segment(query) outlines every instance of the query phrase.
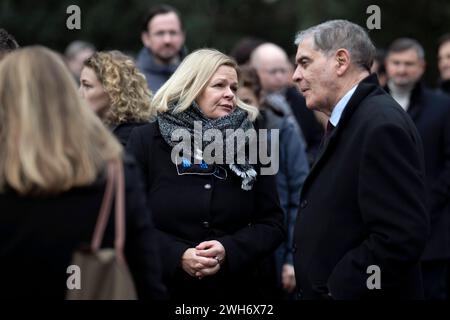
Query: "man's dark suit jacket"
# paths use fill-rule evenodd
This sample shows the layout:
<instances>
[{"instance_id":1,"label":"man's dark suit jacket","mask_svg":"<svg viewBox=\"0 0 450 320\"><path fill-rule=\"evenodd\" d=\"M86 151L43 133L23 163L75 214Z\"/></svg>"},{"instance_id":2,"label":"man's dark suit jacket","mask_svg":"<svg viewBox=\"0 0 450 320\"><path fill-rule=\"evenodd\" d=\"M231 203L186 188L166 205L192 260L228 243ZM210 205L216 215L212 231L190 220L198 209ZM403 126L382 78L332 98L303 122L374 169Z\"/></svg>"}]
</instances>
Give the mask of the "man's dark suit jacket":
<instances>
[{"instance_id":1,"label":"man's dark suit jacket","mask_svg":"<svg viewBox=\"0 0 450 320\"><path fill-rule=\"evenodd\" d=\"M341 299L391 298L398 299L418 299L423 297L419 259L423 251L429 231L429 217L426 208L426 197L422 143L414 124L403 110L378 84L376 76L370 75L360 83L347 105L337 126L331 134L304 184L301 195L301 203L295 231L294 261L299 295L306 299L334 298ZM369 290L367 282L372 283L370 266L380 267L381 290Z\"/></svg>"}]
</instances>

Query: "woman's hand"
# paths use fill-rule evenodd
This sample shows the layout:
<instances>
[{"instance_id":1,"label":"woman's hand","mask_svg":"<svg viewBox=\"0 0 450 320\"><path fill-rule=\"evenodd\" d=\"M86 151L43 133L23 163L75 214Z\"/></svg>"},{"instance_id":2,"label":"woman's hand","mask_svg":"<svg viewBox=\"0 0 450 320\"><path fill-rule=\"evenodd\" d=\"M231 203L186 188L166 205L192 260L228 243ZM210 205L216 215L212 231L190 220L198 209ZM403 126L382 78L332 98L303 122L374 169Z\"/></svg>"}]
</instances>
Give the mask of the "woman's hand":
<instances>
[{"instance_id":1,"label":"woman's hand","mask_svg":"<svg viewBox=\"0 0 450 320\"><path fill-rule=\"evenodd\" d=\"M219 270L220 266L217 260L213 258L208 257L204 257L198 254L198 250L194 248L188 248L184 253L181 259L181 265L183 270L193 277L198 277L200 278L204 276L209 275L213 270L218 269L214 273Z\"/></svg>"},{"instance_id":2,"label":"woman's hand","mask_svg":"<svg viewBox=\"0 0 450 320\"><path fill-rule=\"evenodd\" d=\"M289 264L285 264L283 265L282 274L282 284L284 289L289 293L293 292L296 286L295 272L293 266Z\"/></svg>"},{"instance_id":3,"label":"woman's hand","mask_svg":"<svg viewBox=\"0 0 450 320\"><path fill-rule=\"evenodd\" d=\"M220 269L220 265L224 262L226 255L225 249L221 243L215 239L211 241L206 241L201 243L195 248L197 251L197 255L206 258L213 259L217 262L216 266L208 268L207 267L197 271L196 276L201 278L207 276L213 275L217 273Z\"/></svg>"}]
</instances>

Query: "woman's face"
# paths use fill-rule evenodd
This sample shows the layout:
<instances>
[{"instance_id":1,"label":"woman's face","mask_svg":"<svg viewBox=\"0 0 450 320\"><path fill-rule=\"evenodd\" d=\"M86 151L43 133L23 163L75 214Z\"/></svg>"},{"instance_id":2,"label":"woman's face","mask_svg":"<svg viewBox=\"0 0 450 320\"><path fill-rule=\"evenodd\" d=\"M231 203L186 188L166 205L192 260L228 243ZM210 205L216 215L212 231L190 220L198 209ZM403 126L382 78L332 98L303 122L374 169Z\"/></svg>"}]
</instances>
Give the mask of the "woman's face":
<instances>
[{"instance_id":1,"label":"woman's face","mask_svg":"<svg viewBox=\"0 0 450 320\"><path fill-rule=\"evenodd\" d=\"M92 109L95 112L100 116L104 114L110 105L110 100L108 95L97 77L95 73L91 68L87 67L83 67L80 77L80 86L79 91L82 98L86 100L88 104Z\"/></svg>"},{"instance_id":2,"label":"woman's face","mask_svg":"<svg viewBox=\"0 0 450 320\"><path fill-rule=\"evenodd\" d=\"M235 109L236 105L236 94L238 85L237 72L233 67L227 66L220 66L207 84L206 87L201 93L196 100L198 105L207 118L214 119L219 118L227 115Z\"/></svg>"}]
</instances>

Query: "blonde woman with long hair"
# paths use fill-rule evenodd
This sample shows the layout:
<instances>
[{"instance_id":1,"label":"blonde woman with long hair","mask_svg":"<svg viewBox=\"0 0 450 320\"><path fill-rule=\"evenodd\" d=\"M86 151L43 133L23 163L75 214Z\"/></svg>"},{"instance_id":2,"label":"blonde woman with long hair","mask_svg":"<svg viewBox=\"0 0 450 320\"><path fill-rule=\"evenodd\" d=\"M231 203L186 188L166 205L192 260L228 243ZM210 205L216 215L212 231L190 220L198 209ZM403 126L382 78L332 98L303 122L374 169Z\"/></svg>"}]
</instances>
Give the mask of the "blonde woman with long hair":
<instances>
[{"instance_id":1,"label":"blonde woman with long hair","mask_svg":"<svg viewBox=\"0 0 450 320\"><path fill-rule=\"evenodd\" d=\"M89 105L109 128L125 147L129 136L129 135L134 128L149 122L153 118L154 112L151 107L151 99L152 95L148 88L144 75L140 73L132 59L118 51L111 51L107 52L96 52L91 57L84 61L84 65L81 72L79 92Z\"/></svg>"},{"instance_id":2,"label":"blonde woman with long hair","mask_svg":"<svg viewBox=\"0 0 450 320\"><path fill-rule=\"evenodd\" d=\"M90 243L105 188L105 169L108 163L122 161L122 147L94 113L79 98L75 83L60 57L49 49L37 46L17 50L6 57L0 64L0 270L1 296L5 295L9 298L37 298L63 299L67 288L68 270L72 253L81 246ZM153 242L153 227L149 217L136 167L128 161L123 161L125 172L126 225L125 256L134 279L139 298L159 298L165 293L159 279L160 270ZM106 230L103 246L113 247L114 234L111 220Z\"/></svg>"},{"instance_id":3,"label":"blonde woman with long hair","mask_svg":"<svg viewBox=\"0 0 450 320\"><path fill-rule=\"evenodd\" d=\"M203 48L188 55L172 76L155 95L153 103L158 113L156 122L134 129L131 135L127 148L135 157L143 172L155 225L159 232L159 243L165 278L171 298L176 300L213 301L242 300L259 297L258 286L263 279L260 267L264 259L270 256L282 241L284 236L282 211L278 203L274 177L259 174L260 165L249 162L247 158L241 163L222 157L216 161L201 160L207 145L193 145L196 149L182 157L179 163L170 156L178 143L174 137L179 132L187 133L191 138L198 123L202 125L201 135L205 138L208 129L225 136L228 130L249 133L254 129L252 121L257 117L257 108L244 104L236 95L238 80L237 65L231 58L216 50ZM246 140L229 149L232 158L236 159L237 149L250 148L251 141ZM213 146L225 146L227 140L213 140Z\"/></svg>"}]
</instances>

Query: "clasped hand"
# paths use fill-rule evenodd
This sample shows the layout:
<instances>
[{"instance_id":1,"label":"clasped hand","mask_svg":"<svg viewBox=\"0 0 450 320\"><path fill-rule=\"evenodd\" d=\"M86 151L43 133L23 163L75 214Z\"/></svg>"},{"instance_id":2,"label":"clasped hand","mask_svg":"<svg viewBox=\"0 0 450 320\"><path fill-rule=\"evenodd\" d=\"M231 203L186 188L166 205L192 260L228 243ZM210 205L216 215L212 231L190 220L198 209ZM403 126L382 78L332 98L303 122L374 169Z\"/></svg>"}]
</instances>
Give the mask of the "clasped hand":
<instances>
[{"instance_id":1,"label":"clasped hand","mask_svg":"<svg viewBox=\"0 0 450 320\"><path fill-rule=\"evenodd\" d=\"M219 270L225 258L225 249L221 243L215 239L211 241L206 241L201 243L194 248L190 248L185 251L181 259L181 265L184 271L194 277L201 279L204 277L216 274Z\"/></svg>"}]
</instances>

